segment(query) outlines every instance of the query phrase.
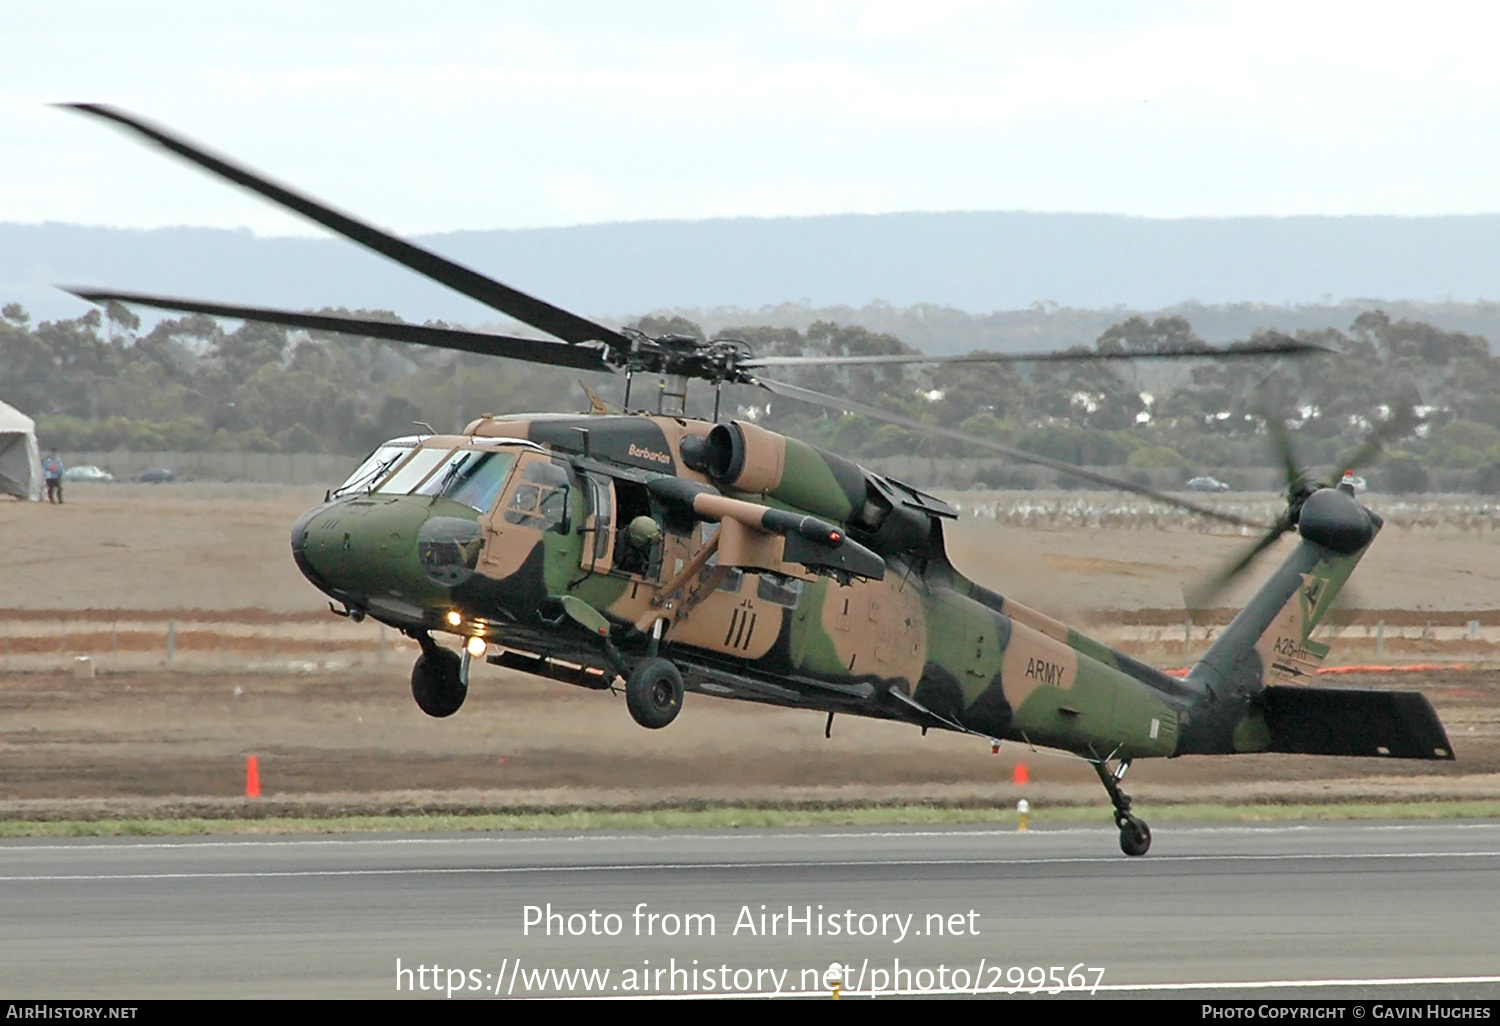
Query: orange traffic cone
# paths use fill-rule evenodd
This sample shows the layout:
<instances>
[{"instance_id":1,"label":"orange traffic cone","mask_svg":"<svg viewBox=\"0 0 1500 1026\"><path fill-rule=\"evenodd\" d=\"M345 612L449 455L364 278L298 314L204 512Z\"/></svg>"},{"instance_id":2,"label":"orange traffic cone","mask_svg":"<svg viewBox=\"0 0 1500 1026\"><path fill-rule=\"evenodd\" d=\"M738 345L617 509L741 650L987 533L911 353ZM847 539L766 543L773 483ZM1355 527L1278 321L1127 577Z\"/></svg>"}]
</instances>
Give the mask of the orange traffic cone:
<instances>
[{"instance_id":1,"label":"orange traffic cone","mask_svg":"<svg viewBox=\"0 0 1500 1026\"><path fill-rule=\"evenodd\" d=\"M1018 763L1013 772L1013 784L1018 785L1024 785L1029 783L1029 771L1024 763Z\"/></svg>"},{"instance_id":2,"label":"orange traffic cone","mask_svg":"<svg viewBox=\"0 0 1500 1026\"><path fill-rule=\"evenodd\" d=\"M258 767L258 761L256 755L250 755L247 760L246 782L245 797L257 798L261 796L261 791Z\"/></svg>"}]
</instances>

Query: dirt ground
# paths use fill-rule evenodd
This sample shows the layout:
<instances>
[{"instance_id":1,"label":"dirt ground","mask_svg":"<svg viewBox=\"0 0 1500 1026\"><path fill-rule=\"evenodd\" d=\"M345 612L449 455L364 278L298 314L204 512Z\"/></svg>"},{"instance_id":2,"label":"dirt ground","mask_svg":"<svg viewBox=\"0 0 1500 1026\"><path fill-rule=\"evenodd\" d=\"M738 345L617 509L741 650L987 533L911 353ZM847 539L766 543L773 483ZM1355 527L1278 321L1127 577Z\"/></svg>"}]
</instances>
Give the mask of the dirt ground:
<instances>
[{"instance_id":1,"label":"dirt ground","mask_svg":"<svg viewBox=\"0 0 1500 1026\"><path fill-rule=\"evenodd\" d=\"M323 489L246 485L79 485L70 486L64 507L0 500L0 533L10 542L0 554L0 617L7 610L243 610L313 614L327 608L324 599L299 575L289 555L289 532L295 517L321 500ZM949 549L955 564L979 582L1026 603L1064 617L1087 616L1098 610L1182 609L1182 587L1223 565L1250 542L1230 530L1140 530L1106 527L1026 530L967 515L948 526ZM1358 608L1417 611L1500 610L1500 531L1461 528L1456 518L1432 528L1387 527L1359 567L1352 584ZM1256 587L1256 574L1221 600L1236 606ZM1296 542L1290 535L1264 558L1265 567ZM1087 493L1067 493L1081 502L1090 501Z\"/></svg>"},{"instance_id":2,"label":"dirt ground","mask_svg":"<svg viewBox=\"0 0 1500 1026\"><path fill-rule=\"evenodd\" d=\"M428 720L411 703L406 675L413 653L391 636L335 618L293 566L286 544L290 524L322 491L254 486L78 487L65 507L0 502L0 647L0 816L234 809L244 789L246 757L256 755L267 807L306 811L660 804L699 801L976 801L1105 804L1091 768L1075 760L1007 745L997 757L980 740L840 717L825 741L823 717L691 695L680 719L662 732L637 728L617 698L482 666L465 709L449 720ZM1500 666L1487 635L1500 628L1500 549L1492 531L1438 528L1385 531L1356 575L1359 617L1381 619L1389 661L1463 662L1467 668L1326 678L1350 686L1419 688L1433 699L1459 759L1443 764L1273 756L1184 759L1137 764L1128 781L1139 802L1500 798ZM953 525L950 547L956 563L995 590L1123 638L1147 621L1181 624L1180 586L1245 544L1239 536L1109 528L1018 529L974 517ZM1191 657L1191 642L1159 640L1137 648L1166 666ZM1420 633L1402 650L1395 627L1404 622ZM1011 782L1020 761L1030 773L1025 789Z\"/></svg>"},{"instance_id":3,"label":"dirt ground","mask_svg":"<svg viewBox=\"0 0 1500 1026\"><path fill-rule=\"evenodd\" d=\"M1009 744L996 756L978 739L853 718L835 719L832 739L823 738L824 717L691 695L679 719L663 731L645 731L631 722L621 699L486 668L463 711L448 720L431 720L416 710L401 673L278 674L126 673L80 680L64 673L0 675L0 808L16 813L84 807L118 811L176 805L181 798L220 803L244 794L246 758L256 754L264 796L309 811L419 807L466 809L567 804L638 805L677 801L1012 801L1023 794L1038 804L1096 804L1104 798L1087 764ZM1340 684L1421 689L1433 700L1453 740L1458 761L1443 763L1282 756L1198 757L1138 763L1128 780L1141 802L1500 798L1500 670L1469 670L1342 677ZM1016 764L1025 763L1031 780L1025 789L1012 784Z\"/></svg>"}]
</instances>

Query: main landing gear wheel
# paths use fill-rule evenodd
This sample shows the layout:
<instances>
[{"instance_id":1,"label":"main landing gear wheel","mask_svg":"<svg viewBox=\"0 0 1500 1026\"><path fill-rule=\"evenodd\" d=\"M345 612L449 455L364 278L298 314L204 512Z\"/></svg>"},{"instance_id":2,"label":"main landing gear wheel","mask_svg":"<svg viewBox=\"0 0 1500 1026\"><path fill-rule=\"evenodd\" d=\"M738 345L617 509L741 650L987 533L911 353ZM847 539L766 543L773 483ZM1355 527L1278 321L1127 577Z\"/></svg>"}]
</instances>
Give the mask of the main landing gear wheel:
<instances>
[{"instance_id":1,"label":"main landing gear wheel","mask_svg":"<svg viewBox=\"0 0 1500 1026\"><path fill-rule=\"evenodd\" d=\"M1144 821L1128 814L1117 818L1120 831L1120 843L1122 851L1129 856L1142 856L1149 850L1151 839L1150 829Z\"/></svg>"},{"instance_id":2,"label":"main landing gear wheel","mask_svg":"<svg viewBox=\"0 0 1500 1026\"><path fill-rule=\"evenodd\" d=\"M460 678L461 659L459 655L429 640L423 646L423 651L414 664L411 677L412 694L419 708L430 717L439 718L450 716L458 711L466 698L467 690Z\"/></svg>"},{"instance_id":3,"label":"main landing gear wheel","mask_svg":"<svg viewBox=\"0 0 1500 1026\"><path fill-rule=\"evenodd\" d=\"M626 701L630 714L640 726L650 729L658 729L666 726L674 720L681 708L684 695L684 687L681 675L673 663L664 658L652 657L641 662L630 675L626 685Z\"/></svg>"}]
</instances>

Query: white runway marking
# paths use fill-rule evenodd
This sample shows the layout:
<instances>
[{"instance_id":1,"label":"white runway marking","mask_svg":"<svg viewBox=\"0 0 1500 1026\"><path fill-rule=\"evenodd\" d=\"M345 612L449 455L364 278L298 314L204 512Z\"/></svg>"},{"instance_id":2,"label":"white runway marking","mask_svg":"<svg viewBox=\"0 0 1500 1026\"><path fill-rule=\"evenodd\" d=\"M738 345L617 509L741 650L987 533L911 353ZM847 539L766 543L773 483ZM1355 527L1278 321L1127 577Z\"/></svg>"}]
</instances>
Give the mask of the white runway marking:
<instances>
[{"instance_id":1,"label":"white runway marking","mask_svg":"<svg viewBox=\"0 0 1500 1026\"><path fill-rule=\"evenodd\" d=\"M720 834L696 834L689 828L679 831L650 830L637 833L604 833L553 834L545 831L497 836L390 837L344 836L333 838L253 838L226 840L142 841L110 837L80 838L73 844L27 844L17 838L0 844L0 858L11 852L188 849L227 848L345 846L515 845L547 843L615 843L684 836L695 841L741 843L747 840L829 840L952 838L1015 838L1024 842L1062 836L1115 834L1116 828L1105 821L1097 826L1030 829L1025 835L1015 829L976 829L849 831L808 833L792 826L777 834L738 831ZM1298 823L1288 824L1162 827L1173 836L1284 834L1426 831L1430 829L1500 831L1500 824L1430 821L1340 826Z\"/></svg>"},{"instance_id":2,"label":"white runway marking","mask_svg":"<svg viewBox=\"0 0 1500 1026\"><path fill-rule=\"evenodd\" d=\"M101 881L352 877L362 876L485 875L648 872L698 870L725 870L813 868L1066 865L1110 863L1135 866L1172 863L1275 862L1322 860L1359 861L1388 860L1500 858L1500 851L1453 851L1445 852L1245 855L1241 854L1169 856L1127 861L1118 856L1023 859L929 859L650 863L611 863L571 866L536 866L254 871L94 874L49 874L0 876L0 882L78 882Z\"/></svg>"}]
</instances>

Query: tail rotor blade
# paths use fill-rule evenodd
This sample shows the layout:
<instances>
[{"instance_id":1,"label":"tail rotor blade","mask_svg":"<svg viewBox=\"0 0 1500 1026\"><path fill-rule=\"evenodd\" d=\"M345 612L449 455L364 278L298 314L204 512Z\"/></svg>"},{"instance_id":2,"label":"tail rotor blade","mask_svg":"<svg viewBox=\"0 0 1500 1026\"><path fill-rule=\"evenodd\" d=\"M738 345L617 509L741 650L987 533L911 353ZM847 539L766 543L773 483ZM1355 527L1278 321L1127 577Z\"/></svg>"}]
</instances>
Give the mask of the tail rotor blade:
<instances>
[{"instance_id":1,"label":"tail rotor blade","mask_svg":"<svg viewBox=\"0 0 1500 1026\"><path fill-rule=\"evenodd\" d=\"M1408 435L1419 427L1425 418L1418 415L1413 404L1403 403L1392 407L1391 415L1384 421L1376 425L1362 443L1333 468L1333 477L1328 483L1328 487L1336 484L1343 473L1355 471L1376 459L1386 446Z\"/></svg>"},{"instance_id":2,"label":"tail rotor blade","mask_svg":"<svg viewBox=\"0 0 1500 1026\"><path fill-rule=\"evenodd\" d=\"M1296 494L1305 480L1305 475L1298 463L1284 421L1279 417L1263 414L1263 419L1266 425L1268 438L1280 463L1286 484L1286 489L1289 496Z\"/></svg>"},{"instance_id":3,"label":"tail rotor blade","mask_svg":"<svg viewBox=\"0 0 1500 1026\"><path fill-rule=\"evenodd\" d=\"M1188 610L1199 610L1211 608L1214 601L1244 573L1262 553L1278 542L1282 536L1294 526L1288 514L1284 515L1255 543L1229 564L1205 581L1184 589L1184 597Z\"/></svg>"},{"instance_id":4,"label":"tail rotor blade","mask_svg":"<svg viewBox=\"0 0 1500 1026\"><path fill-rule=\"evenodd\" d=\"M1281 417L1262 412L1268 440L1280 465L1285 483L1287 507L1266 533L1238 557L1205 580L1184 588L1184 600L1189 610L1207 610L1259 556L1295 526L1301 503L1309 493L1305 475L1298 464L1290 436Z\"/></svg>"},{"instance_id":5,"label":"tail rotor blade","mask_svg":"<svg viewBox=\"0 0 1500 1026\"><path fill-rule=\"evenodd\" d=\"M1393 406L1391 417L1376 425L1369 435L1335 468L1333 480L1323 483L1309 482L1306 475L1298 465L1289 434L1281 417L1264 415L1268 437L1284 473L1287 484L1287 507L1269 531L1236 559L1204 582L1184 590L1184 599L1189 609L1205 609L1283 535L1296 527L1303 503L1317 488L1336 486L1342 474L1357 469L1375 458L1386 445L1410 433L1421 421L1411 403Z\"/></svg>"}]
</instances>

